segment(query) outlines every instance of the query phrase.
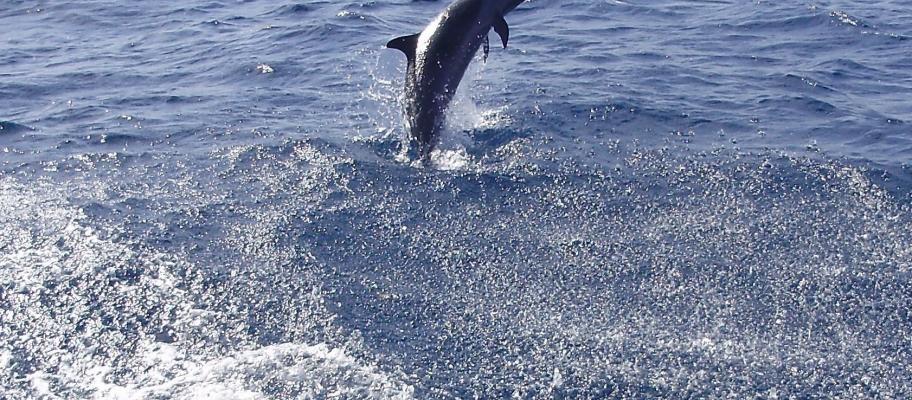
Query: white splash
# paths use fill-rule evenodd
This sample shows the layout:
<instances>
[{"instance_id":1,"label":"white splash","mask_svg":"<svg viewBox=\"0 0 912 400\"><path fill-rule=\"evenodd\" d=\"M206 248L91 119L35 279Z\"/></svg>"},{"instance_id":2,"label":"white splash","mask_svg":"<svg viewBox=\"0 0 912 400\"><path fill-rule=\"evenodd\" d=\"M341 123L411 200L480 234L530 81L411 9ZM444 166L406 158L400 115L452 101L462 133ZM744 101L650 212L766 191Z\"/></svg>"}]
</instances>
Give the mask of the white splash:
<instances>
[{"instance_id":1,"label":"white splash","mask_svg":"<svg viewBox=\"0 0 912 400\"><path fill-rule=\"evenodd\" d=\"M28 318L29 335L13 338L0 349L0 376L16 376L13 368L22 363L31 364L32 372L18 379L23 384L1 398L67 398L75 392L91 399L134 399L155 398L188 399L350 398L367 399L407 399L413 397L413 389L401 373L390 373L352 355L344 349L322 344L284 343L232 350L226 353L200 348L176 335L174 343L162 343L156 336L139 333L136 348L120 354L130 360L126 363L97 355L105 330L99 323L90 321L78 338L83 343L70 351L62 351L55 346L70 322L66 315L42 315L42 310L33 307L35 293L41 293L48 284L75 278L91 283L115 275L126 265L145 271L137 282L109 283L128 300L133 296L167 307L174 313L172 323L177 330L204 329L211 311L195 309L190 297L172 273L173 263L182 261L166 254L137 252L127 245L107 238L108 234L91 228L83 211L69 202L66 195L74 189L36 180L25 186L12 179L0 179L0 235L0 283L16 294L12 312ZM12 350L31 346L40 356L34 361L24 359ZM78 316L89 303L74 297L72 316ZM76 185L84 196L90 196L93 188ZM125 366L136 374L124 375Z\"/></svg>"},{"instance_id":2,"label":"white splash","mask_svg":"<svg viewBox=\"0 0 912 400\"><path fill-rule=\"evenodd\" d=\"M438 149L431 152L430 159L432 166L440 170L450 171L459 170L466 170L470 166L472 158L466 152L464 148L453 149L455 150L442 149Z\"/></svg>"},{"instance_id":3,"label":"white splash","mask_svg":"<svg viewBox=\"0 0 912 400\"><path fill-rule=\"evenodd\" d=\"M366 365L344 351L324 344L308 345L288 343L267 346L257 349L237 352L224 357L193 361L173 345L152 342L143 349L149 367L137 381L124 385L112 383L112 370L106 367L95 368L90 375L95 375L91 385L97 399L151 398L198 399L268 399L291 394L295 398L410 399L414 396L412 387L378 370L376 366ZM293 388L294 393L288 393L283 388Z\"/></svg>"}]
</instances>

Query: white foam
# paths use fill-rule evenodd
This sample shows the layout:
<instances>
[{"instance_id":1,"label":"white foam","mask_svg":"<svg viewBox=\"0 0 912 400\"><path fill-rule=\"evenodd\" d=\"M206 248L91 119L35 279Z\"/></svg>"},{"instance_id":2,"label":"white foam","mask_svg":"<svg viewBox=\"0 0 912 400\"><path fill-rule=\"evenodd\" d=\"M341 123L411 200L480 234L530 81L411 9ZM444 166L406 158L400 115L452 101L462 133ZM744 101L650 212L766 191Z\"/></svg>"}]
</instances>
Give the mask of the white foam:
<instances>
[{"instance_id":1,"label":"white foam","mask_svg":"<svg viewBox=\"0 0 912 400\"><path fill-rule=\"evenodd\" d=\"M54 399L61 397L54 395L50 388L50 375L43 372L35 372L27 376L28 381L35 394L40 398L49 398Z\"/></svg>"},{"instance_id":2,"label":"white foam","mask_svg":"<svg viewBox=\"0 0 912 400\"><path fill-rule=\"evenodd\" d=\"M552 381L550 386L552 390L555 389L562 387L564 383L563 376L560 371L559 367L555 367L552 374Z\"/></svg>"},{"instance_id":3,"label":"white foam","mask_svg":"<svg viewBox=\"0 0 912 400\"><path fill-rule=\"evenodd\" d=\"M7 368L11 365L12 355L10 351L3 349L4 350L0 350L0 368Z\"/></svg>"},{"instance_id":4,"label":"white foam","mask_svg":"<svg viewBox=\"0 0 912 400\"><path fill-rule=\"evenodd\" d=\"M451 150L441 149L432 151L430 155L431 164L437 169L449 171L458 170L465 170L471 165L471 157L466 152L464 148L459 148Z\"/></svg>"},{"instance_id":5,"label":"white foam","mask_svg":"<svg viewBox=\"0 0 912 400\"><path fill-rule=\"evenodd\" d=\"M113 399L163 397L179 399L265 399L286 396L304 398L410 399L414 397L413 388L396 377L381 372L376 366L363 364L340 348L330 348L327 344L308 345L288 343L268 346L252 350L240 351L223 357L203 360L189 360L176 346L160 343L150 343L144 350L144 358L150 365L147 371L134 382L124 385L112 383L112 370L104 367L94 369L91 387L96 399Z\"/></svg>"},{"instance_id":6,"label":"white foam","mask_svg":"<svg viewBox=\"0 0 912 400\"><path fill-rule=\"evenodd\" d=\"M37 181L24 185L12 179L0 179L0 251L0 283L8 286L14 294L12 313L24 316L19 337L12 336L0 351L0 374L15 374L9 369L21 361L31 363L32 373L22 376L20 394L37 398L65 398L72 393L82 393L93 399L139 399L144 398L211 399L326 398L404 399L412 397L413 389L400 374L387 372L340 349L324 344L287 343L218 353L175 335L175 343L162 343L153 335L139 333L137 349L123 349L122 357L98 356L118 349L105 347L106 329L93 317L85 321L85 329L72 339L76 347L64 351L59 349L59 336L70 328L72 317L95 314L83 308L98 306L79 297L90 293L74 293L67 310L47 310L33 306L48 284L76 280L88 283L107 282L122 296L109 299L140 307L139 301L170 309L169 329L186 332L212 329L208 320L215 315L214 311L194 308L192 299L173 273L175 264L184 262L174 256L150 251L136 252L127 244L106 239L107 233L98 232L86 223L88 216L68 201L69 193L97 192L85 186L68 187ZM144 271L137 281L105 280L127 267ZM28 348L38 356L33 360L18 360L12 349Z\"/></svg>"},{"instance_id":7,"label":"white foam","mask_svg":"<svg viewBox=\"0 0 912 400\"><path fill-rule=\"evenodd\" d=\"M508 106L503 106L501 107L488 109L481 112L480 116L474 128L477 129L486 129L500 127L510 125L513 121L513 120L508 112Z\"/></svg>"}]
</instances>

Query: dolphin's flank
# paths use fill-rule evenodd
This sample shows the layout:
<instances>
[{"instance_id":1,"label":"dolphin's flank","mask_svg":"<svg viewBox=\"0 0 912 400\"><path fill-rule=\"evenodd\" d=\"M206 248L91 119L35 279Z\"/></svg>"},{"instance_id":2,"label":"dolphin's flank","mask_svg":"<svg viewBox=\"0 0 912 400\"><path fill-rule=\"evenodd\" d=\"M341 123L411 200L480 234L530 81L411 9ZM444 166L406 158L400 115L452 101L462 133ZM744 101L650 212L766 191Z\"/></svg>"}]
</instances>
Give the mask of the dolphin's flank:
<instances>
[{"instance_id":1,"label":"dolphin's flank","mask_svg":"<svg viewBox=\"0 0 912 400\"><path fill-rule=\"evenodd\" d=\"M387 43L387 47L401 50L406 56L408 61L405 85L405 112L410 134L410 147L416 151L419 158L425 160L436 144L444 123L445 113L469 64L479 48L483 43L485 60L488 54L488 33L492 28L500 36L503 46L507 47L509 28L503 17L525 0L455 0L419 33L395 38Z\"/></svg>"}]
</instances>

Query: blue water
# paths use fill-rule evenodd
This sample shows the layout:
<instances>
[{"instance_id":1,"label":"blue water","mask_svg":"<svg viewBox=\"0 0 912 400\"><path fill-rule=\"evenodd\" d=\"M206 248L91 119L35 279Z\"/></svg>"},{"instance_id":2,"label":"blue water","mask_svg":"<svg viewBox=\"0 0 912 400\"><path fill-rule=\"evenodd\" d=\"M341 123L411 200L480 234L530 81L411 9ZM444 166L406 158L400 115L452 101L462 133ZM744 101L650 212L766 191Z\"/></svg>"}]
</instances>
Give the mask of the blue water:
<instances>
[{"instance_id":1,"label":"blue water","mask_svg":"<svg viewBox=\"0 0 912 400\"><path fill-rule=\"evenodd\" d=\"M509 14L510 45L472 63L450 112L447 132L430 166L414 165L398 155L405 132L400 109L405 57L382 46L391 38L417 32L446 5L442 1L300 2L239 0L34 2L3 0L0 17L0 399L177 398L912 398L912 107L912 0L788 2L532 0Z\"/></svg>"}]
</instances>

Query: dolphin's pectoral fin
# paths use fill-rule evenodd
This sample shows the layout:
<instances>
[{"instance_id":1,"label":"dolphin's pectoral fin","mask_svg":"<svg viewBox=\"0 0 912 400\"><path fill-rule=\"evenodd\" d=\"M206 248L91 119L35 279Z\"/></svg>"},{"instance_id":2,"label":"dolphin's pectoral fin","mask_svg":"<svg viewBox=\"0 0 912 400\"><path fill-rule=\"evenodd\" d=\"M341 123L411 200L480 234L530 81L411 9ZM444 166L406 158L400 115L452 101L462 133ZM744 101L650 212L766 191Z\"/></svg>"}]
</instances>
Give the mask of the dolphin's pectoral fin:
<instances>
[{"instance_id":1,"label":"dolphin's pectoral fin","mask_svg":"<svg viewBox=\"0 0 912 400\"><path fill-rule=\"evenodd\" d=\"M495 31L501 38L504 49L505 47L506 49L509 36L509 28L506 22L502 16L493 22L493 27Z\"/></svg>"},{"instance_id":2,"label":"dolphin's pectoral fin","mask_svg":"<svg viewBox=\"0 0 912 400\"><path fill-rule=\"evenodd\" d=\"M484 36L483 49L483 60L485 63L488 57L490 47L489 43L489 39L487 35Z\"/></svg>"},{"instance_id":3,"label":"dolphin's pectoral fin","mask_svg":"<svg viewBox=\"0 0 912 400\"><path fill-rule=\"evenodd\" d=\"M410 63L414 62L418 38L421 33L399 37L392 40L387 43L386 47L400 50L405 53L409 62Z\"/></svg>"}]
</instances>

